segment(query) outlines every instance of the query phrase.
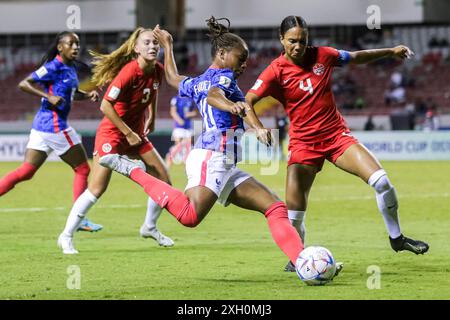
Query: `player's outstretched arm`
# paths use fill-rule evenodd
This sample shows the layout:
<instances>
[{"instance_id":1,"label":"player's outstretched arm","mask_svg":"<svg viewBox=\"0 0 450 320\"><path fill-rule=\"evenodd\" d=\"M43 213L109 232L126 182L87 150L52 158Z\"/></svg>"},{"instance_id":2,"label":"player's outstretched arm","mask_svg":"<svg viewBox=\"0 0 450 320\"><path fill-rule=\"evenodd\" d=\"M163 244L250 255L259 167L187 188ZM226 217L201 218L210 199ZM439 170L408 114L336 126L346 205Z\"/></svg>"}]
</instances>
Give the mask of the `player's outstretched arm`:
<instances>
[{"instance_id":1,"label":"player's outstretched arm","mask_svg":"<svg viewBox=\"0 0 450 320\"><path fill-rule=\"evenodd\" d=\"M90 91L88 92L78 89L75 92L74 96L74 100L84 100L89 99L94 102L100 101L99 100L99 93L95 90Z\"/></svg>"},{"instance_id":2,"label":"player's outstretched arm","mask_svg":"<svg viewBox=\"0 0 450 320\"><path fill-rule=\"evenodd\" d=\"M164 65L166 81L167 81L169 85L178 90L180 82L184 80L187 76L179 75L178 72L173 52L173 40L171 34L165 30L161 29L158 24L153 31L155 37L159 42L161 46L164 50Z\"/></svg>"},{"instance_id":3,"label":"player's outstretched arm","mask_svg":"<svg viewBox=\"0 0 450 320\"><path fill-rule=\"evenodd\" d=\"M373 49L349 52L350 56L350 63L355 64L362 64L369 63L376 60L384 58L398 58L403 59L410 58L415 54L412 50L406 46L400 45L392 48Z\"/></svg>"},{"instance_id":4,"label":"player's outstretched arm","mask_svg":"<svg viewBox=\"0 0 450 320\"><path fill-rule=\"evenodd\" d=\"M268 146L272 145L272 136L270 130L265 128L256 114L254 109L254 105L260 100L260 97L255 94L251 93L247 93L245 97L247 106L246 111L246 115L243 120L253 129L256 130L256 135L259 141L264 144Z\"/></svg>"}]
</instances>

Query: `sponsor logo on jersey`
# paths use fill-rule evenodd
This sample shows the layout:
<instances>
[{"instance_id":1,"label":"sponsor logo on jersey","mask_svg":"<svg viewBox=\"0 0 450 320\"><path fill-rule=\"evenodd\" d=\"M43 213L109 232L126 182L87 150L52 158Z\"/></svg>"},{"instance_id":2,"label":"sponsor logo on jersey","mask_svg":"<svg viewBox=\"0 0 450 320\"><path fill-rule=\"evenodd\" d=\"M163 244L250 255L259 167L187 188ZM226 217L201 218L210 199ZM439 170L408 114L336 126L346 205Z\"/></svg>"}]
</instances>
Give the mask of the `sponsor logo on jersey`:
<instances>
[{"instance_id":1,"label":"sponsor logo on jersey","mask_svg":"<svg viewBox=\"0 0 450 320\"><path fill-rule=\"evenodd\" d=\"M117 99L119 95L121 90L120 89L120 88L113 86L112 87L110 91L109 90L108 97L109 97L113 99Z\"/></svg>"},{"instance_id":2,"label":"sponsor logo on jersey","mask_svg":"<svg viewBox=\"0 0 450 320\"><path fill-rule=\"evenodd\" d=\"M44 67L46 66L43 66L36 71L36 75L40 78L41 78L47 74L48 72L48 70Z\"/></svg>"},{"instance_id":3,"label":"sponsor logo on jersey","mask_svg":"<svg viewBox=\"0 0 450 320\"><path fill-rule=\"evenodd\" d=\"M221 85L225 87L225 88L229 88L229 87L231 84L231 79L227 77L223 76L220 76L219 83Z\"/></svg>"},{"instance_id":4,"label":"sponsor logo on jersey","mask_svg":"<svg viewBox=\"0 0 450 320\"><path fill-rule=\"evenodd\" d=\"M112 146L108 143L106 143L102 145L102 150L104 153L108 153L111 152L112 148Z\"/></svg>"},{"instance_id":5,"label":"sponsor logo on jersey","mask_svg":"<svg viewBox=\"0 0 450 320\"><path fill-rule=\"evenodd\" d=\"M215 181L217 186L220 186L222 182L221 182L217 177Z\"/></svg>"},{"instance_id":6,"label":"sponsor logo on jersey","mask_svg":"<svg viewBox=\"0 0 450 320\"><path fill-rule=\"evenodd\" d=\"M324 65L320 63L316 63L313 67L313 70L314 74L318 75L319 76L323 74L325 70L325 69Z\"/></svg>"}]
</instances>

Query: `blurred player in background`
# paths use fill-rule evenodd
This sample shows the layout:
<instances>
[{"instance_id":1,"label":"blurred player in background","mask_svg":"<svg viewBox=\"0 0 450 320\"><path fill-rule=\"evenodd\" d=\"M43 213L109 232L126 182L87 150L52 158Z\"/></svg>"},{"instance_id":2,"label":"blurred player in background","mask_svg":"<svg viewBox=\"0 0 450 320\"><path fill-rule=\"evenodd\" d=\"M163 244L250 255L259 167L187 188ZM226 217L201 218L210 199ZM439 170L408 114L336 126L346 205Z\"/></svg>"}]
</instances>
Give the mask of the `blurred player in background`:
<instances>
[{"instance_id":1,"label":"blurred player in background","mask_svg":"<svg viewBox=\"0 0 450 320\"><path fill-rule=\"evenodd\" d=\"M402 45L392 48L350 52L329 47L308 47L308 28L304 19L298 16L288 16L281 22L279 38L285 51L264 70L246 96L247 103L252 106L265 96L271 96L283 103L290 121L288 165L286 191L286 200L289 210L289 218L301 236L305 241L305 229L304 222L307 206L308 195L316 175L322 168L325 158L341 169L357 176L374 188L379 210L382 214L387 228L392 249L396 251L408 250L418 254L426 253L429 247L426 243L403 236L400 229L398 214L398 203L395 190L378 160L352 135L343 118L337 109L331 89L331 76L334 67L350 64L364 64L378 59L394 57L404 59L413 54L410 49ZM285 271L295 271L294 266L289 262Z\"/></svg>"},{"instance_id":2,"label":"blurred player in background","mask_svg":"<svg viewBox=\"0 0 450 320\"><path fill-rule=\"evenodd\" d=\"M94 72L92 80L99 86L111 82L103 98L100 109L105 115L97 130L95 142L92 177L86 190L78 199L73 206L66 223L65 230L59 235L58 244L65 254L77 254L72 242L74 231L90 209L106 190L109 183L112 171L99 165L99 158L107 154L122 154L134 158L142 159L145 163L149 172L165 182L170 183L168 174L164 162L146 136L154 130L158 91L164 71L162 65L156 61L160 47L151 29L137 28L121 47L109 54L90 53L94 56ZM155 226L163 208L149 197L146 218L140 230L141 236L155 239L159 245L168 247L174 245L173 241L159 232Z\"/></svg>"},{"instance_id":3,"label":"blurred player in background","mask_svg":"<svg viewBox=\"0 0 450 320\"><path fill-rule=\"evenodd\" d=\"M48 51L42 59L37 70L19 83L19 88L25 92L42 98L40 108L34 119L28 143L26 148L25 159L21 166L0 180L0 197L11 190L18 183L31 179L47 158L49 154L53 151L66 163L70 165L74 171L75 175L73 187L73 202L85 191L90 170L85 150L75 129L68 125L67 119L71 108L72 100L80 100L89 99L93 101L98 101L99 96L96 91L84 92L78 88L77 63L76 59L80 51L79 38L76 33L64 31L58 34ZM98 231L102 229L102 225L94 224L85 218L76 229L86 231ZM37 88L35 84L41 85L43 89Z\"/></svg>"},{"instance_id":4,"label":"blurred player in background","mask_svg":"<svg viewBox=\"0 0 450 320\"><path fill-rule=\"evenodd\" d=\"M155 34L164 49L166 78L168 83L179 90L179 95L192 98L195 102L203 119L203 131L189 155L186 164L188 183L184 194L165 183L147 174L140 165L118 155L106 155L100 159L100 163L128 177L143 187L146 193L166 209L182 224L189 227L195 227L203 220L217 201L225 206L231 203L242 208L260 212L266 216L273 239L294 264L304 246L298 234L288 220L287 207L276 195L250 175L238 169L235 164L239 161L240 137L244 131L243 116L251 128L255 129L258 139L267 145L271 145L271 132L263 127L253 109L246 104L242 93L235 80L244 72L249 54L247 45L243 39L229 31L229 27L220 24L213 16L208 20L209 34L212 44L211 54L213 61L210 67L200 76L193 78L179 75L173 54L172 38L169 33L156 27Z\"/></svg>"},{"instance_id":5,"label":"blurred player in background","mask_svg":"<svg viewBox=\"0 0 450 320\"><path fill-rule=\"evenodd\" d=\"M190 151L191 147L193 132L192 123L191 119L197 115L194 102L192 99L186 97L176 96L170 100L170 114L174 121L174 129L172 133L172 139L175 143L170 149L166 157L166 163L169 167L174 163L185 163L187 157Z\"/></svg>"}]
</instances>

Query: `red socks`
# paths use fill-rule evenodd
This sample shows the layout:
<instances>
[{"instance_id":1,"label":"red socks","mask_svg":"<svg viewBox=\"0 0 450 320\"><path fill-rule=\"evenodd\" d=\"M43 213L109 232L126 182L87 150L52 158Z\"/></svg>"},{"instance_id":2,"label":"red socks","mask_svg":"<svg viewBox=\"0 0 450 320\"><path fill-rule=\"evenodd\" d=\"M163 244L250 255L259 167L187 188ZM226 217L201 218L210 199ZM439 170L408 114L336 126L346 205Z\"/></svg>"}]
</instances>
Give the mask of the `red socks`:
<instances>
[{"instance_id":1,"label":"red socks","mask_svg":"<svg viewBox=\"0 0 450 320\"><path fill-rule=\"evenodd\" d=\"M174 188L168 184L148 174L140 168L137 168L131 171L130 178L143 187L145 192L161 207L167 209L179 222L188 227L196 227L200 222L194 208L184 193Z\"/></svg>"},{"instance_id":2,"label":"red socks","mask_svg":"<svg viewBox=\"0 0 450 320\"><path fill-rule=\"evenodd\" d=\"M75 202L80 195L85 191L88 185L88 177L90 172L90 168L87 162L85 162L74 168L74 170L75 174L73 186L73 202Z\"/></svg>"},{"instance_id":3,"label":"red socks","mask_svg":"<svg viewBox=\"0 0 450 320\"><path fill-rule=\"evenodd\" d=\"M31 179L37 170L35 166L29 163L25 162L19 167L15 170L11 172L0 180L0 196L6 193L12 189L17 183Z\"/></svg>"},{"instance_id":4,"label":"red socks","mask_svg":"<svg viewBox=\"0 0 450 320\"><path fill-rule=\"evenodd\" d=\"M302 241L297 231L291 224L288 218L287 207L282 201L274 203L266 212L265 216L267 219L270 231L275 242L280 248L289 258L291 262L295 265L297 259L300 252L303 250L304 246Z\"/></svg>"}]
</instances>

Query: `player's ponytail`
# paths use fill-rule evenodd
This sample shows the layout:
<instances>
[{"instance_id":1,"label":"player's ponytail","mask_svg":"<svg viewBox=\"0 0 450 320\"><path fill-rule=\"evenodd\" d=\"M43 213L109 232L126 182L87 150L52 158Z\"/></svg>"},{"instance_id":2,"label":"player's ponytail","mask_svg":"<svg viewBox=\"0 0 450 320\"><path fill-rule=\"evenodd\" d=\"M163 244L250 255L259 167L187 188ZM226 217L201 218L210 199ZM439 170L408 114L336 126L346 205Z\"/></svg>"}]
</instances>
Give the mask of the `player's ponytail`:
<instances>
[{"instance_id":1,"label":"player's ponytail","mask_svg":"<svg viewBox=\"0 0 450 320\"><path fill-rule=\"evenodd\" d=\"M290 29L295 27L299 27L305 29L308 27L306 21L300 16L286 16L281 23L279 30L280 37L284 37L284 34Z\"/></svg>"},{"instance_id":2,"label":"player's ponytail","mask_svg":"<svg viewBox=\"0 0 450 320\"><path fill-rule=\"evenodd\" d=\"M229 19L225 18L220 18L216 19L213 15L212 17L206 20L209 31L207 35L210 39L212 45L211 50L211 56L214 58L219 48L220 49L225 49L226 51L230 51L235 48L245 47L245 41L240 37L235 34L230 32L230 23ZM227 22L227 26L226 26L218 22L222 20Z\"/></svg>"},{"instance_id":3,"label":"player's ponytail","mask_svg":"<svg viewBox=\"0 0 450 320\"><path fill-rule=\"evenodd\" d=\"M58 33L50 46L47 51L41 59L37 67L38 68L45 64L46 63L53 60L59 52L58 51L57 47L60 42L64 37L68 35L73 34L73 32L68 31L64 31L59 33Z\"/></svg>"},{"instance_id":4,"label":"player's ponytail","mask_svg":"<svg viewBox=\"0 0 450 320\"><path fill-rule=\"evenodd\" d=\"M92 80L97 86L101 86L113 80L125 64L136 58L138 55L134 50L137 40L142 32L148 31L152 31L152 29L146 29L139 26L122 45L118 49L108 54L103 54L90 50L88 51L93 57L92 63L94 66Z\"/></svg>"}]
</instances>

